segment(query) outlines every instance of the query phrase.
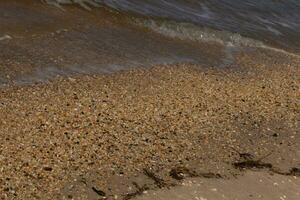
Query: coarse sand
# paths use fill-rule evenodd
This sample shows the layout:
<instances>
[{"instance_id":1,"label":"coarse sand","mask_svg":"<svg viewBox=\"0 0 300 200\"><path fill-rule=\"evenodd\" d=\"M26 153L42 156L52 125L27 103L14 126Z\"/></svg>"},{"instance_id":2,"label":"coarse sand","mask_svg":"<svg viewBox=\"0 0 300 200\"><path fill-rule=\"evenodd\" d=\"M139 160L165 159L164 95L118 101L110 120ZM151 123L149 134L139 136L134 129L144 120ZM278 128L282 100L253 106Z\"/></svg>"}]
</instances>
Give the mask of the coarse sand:
<instances>
[{"instance_id":1,"label":"coarse sand","mask_svg":"<svg viewBox=\"0 0 300 200\"><path fill-rule=\"evenodd\" d=\"M186 177L220 178L225 179L238 175L243 170L256 168L283 175L299 176L299 139L300 83L299 79L300 69L296 62L290 64L272 63L267 54L253 59L251 53L240 56L236 62L238 67L227 69L205 68L189 64L156 66L150 69L136 69L110 75L80 76L69 78L59 78L48 83L42 83L34 85L12 86L1 88L0 95L0 198L29 199L98 199L104 198L131 199L145 190L173 186Z\"/></svg>"}]
</instances>

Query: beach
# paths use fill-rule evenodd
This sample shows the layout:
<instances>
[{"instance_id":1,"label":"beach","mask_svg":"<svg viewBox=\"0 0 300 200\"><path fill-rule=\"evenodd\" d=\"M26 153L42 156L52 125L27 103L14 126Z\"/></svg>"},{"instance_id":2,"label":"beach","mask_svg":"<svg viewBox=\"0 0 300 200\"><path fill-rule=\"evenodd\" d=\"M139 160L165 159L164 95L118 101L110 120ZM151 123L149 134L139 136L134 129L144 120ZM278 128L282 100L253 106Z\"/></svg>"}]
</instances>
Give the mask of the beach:
<instances>
[{"instance_id":1,"label":"beach","mask_svg":"<svg viewBox=\"0 0 300 200\"><path fill-rule=\"evenodd\" d=\"M87 12L78 7L68 7L63 11L35 1L4 1L0 3L3 13L0 17L0 70L0 199L166 199L173 195L172 199L193 198L201 200L228 197L214 196L200 197L210 191L213 193L221 189L232 198L248 199L298 199L298 192L300 169L300 67L300 57L296 54L274 48L234 46L218 42L185 40L166 36L128 22L132 17L104 8ZM266 187L281 181L279 190ZM268 180L265 185L254 184L260 180ZM82 17L73 21L77 13ZM254 194L247 194L248 186ZM234 193L233 187L241 188Z\"/></svg>"},{"instance_id":2,"label":"beach","mask_svg":"<svg viewBox=\"0 0 300 200\"><path fill-rule=\"evenodd\" d=\"M299 69L297 65L287 64L282 71L275 65L262 65L268 58L254 61L249 54L241 56L240 66L245 62L247 65L238 69L210 69L186 64L171 66L157 66L147 70L139 69L108 75L81 76L72 78L60 78L45 84L9 87L1 90L1 178L1 185L4 197L14 196L24 198L36 197L42 199L65 195L73 191L67 187L78 180L84 180L105 192L107 196L124 191L118 188L114 191L110 182L116 178L125 179L140 177L150 187L159 187L145 176L145 171L155 174L163 180L161 187L174 184L178 178L170 176L171 171L178 168L184 176L201 177L201 174L214 177L232 177L240 173L242 168L260 168L281 174L288 174L292 168L299 169L299 95ZM233 164L244 160L259 160L258 166L240 166ZM293 175L299 176L299 171L295 171Z\"/></svg>"}]
</instances>

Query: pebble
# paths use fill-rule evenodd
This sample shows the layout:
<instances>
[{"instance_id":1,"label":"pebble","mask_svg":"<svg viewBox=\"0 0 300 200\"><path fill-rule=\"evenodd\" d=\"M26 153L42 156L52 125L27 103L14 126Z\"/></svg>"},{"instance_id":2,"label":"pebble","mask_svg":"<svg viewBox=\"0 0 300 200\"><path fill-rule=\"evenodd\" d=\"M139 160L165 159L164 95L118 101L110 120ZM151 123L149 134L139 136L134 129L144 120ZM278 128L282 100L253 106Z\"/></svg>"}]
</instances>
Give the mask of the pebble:
<instances>
[{"instance_id":1,"label":"pebble","mask_svg":"<svg viewBox=\"0 0 300 200\"><path fill-rule=\"evenodd\" d=\"M12 39L12 37L8 35L5 35L0 37L0 41L4 40L8 40Z\"/></svg>"}]
</instances>

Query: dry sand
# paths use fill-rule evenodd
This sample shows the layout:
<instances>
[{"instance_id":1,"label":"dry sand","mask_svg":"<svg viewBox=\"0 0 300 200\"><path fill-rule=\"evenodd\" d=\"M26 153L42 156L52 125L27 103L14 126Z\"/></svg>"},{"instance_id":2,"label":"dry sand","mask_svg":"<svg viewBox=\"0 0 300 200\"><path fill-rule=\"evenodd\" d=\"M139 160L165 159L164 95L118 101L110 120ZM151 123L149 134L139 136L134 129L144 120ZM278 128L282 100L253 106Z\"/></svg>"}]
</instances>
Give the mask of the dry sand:
<instances>
[{"instance_id":1,"label":"dry sand","mask_svg":"<svg viewBox=\"0 0 300 200\"><path fill-rule=\"evenodd\" d=\"M1 89L0 98L0 187L2 198L33 199L73 198L78 199L98 199L103 196L110 198L128 199L138 195L141 191L175 185L186 177L229 178L239 174L243 168L259 168L274 173L290 176L299 176L299 138L299 95L299 68L295 59L290 63L275 61L265 52L253 53L249 52L238 57L237 66L229 69L204 68L186 64L167 66L157 66L149 70L138 69L111 75L85 76L55 80L49 83L26 86L12 86Z\"/></svg>"}]
</instances>

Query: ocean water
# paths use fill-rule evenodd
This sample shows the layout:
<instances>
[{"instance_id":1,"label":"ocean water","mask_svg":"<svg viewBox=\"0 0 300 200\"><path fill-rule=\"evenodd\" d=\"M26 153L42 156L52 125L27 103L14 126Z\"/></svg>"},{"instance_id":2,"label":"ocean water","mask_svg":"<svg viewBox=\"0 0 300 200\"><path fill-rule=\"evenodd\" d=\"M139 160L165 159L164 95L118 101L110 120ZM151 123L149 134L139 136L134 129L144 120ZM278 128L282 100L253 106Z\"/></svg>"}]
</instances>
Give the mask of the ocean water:
<instances>
[{"instance_id":1,"label":"ocean water","mask_svg":"<svg viewBox=\"0 0 300 200\"><path fill-rule=\"evenodd\" d=\"M300 57L300 0L25 0L2 0L0 4L0 86L12 82L17 83L33 83L52 79L58 76L71 76L81 74L92 74L111 73L122 70L126 70L137 67L148 67L161 64L193 63L206 67L234 67L237 55L241 52L254 52L258 49L267 50L273 59L274 52Z\"/></svg>"},{"instance_id":2,"label":"ocean water","mask_svg":"<svg viewBox=\"0 0 300 200\"><path fill-rule=\"evenodd\" d=\"M243 43L247 45L260 45L260 42L279 48L294 52L300 52L300 0L47 0L47 2L53 5L74 4L78 4L87 9L91 9L98 6L106 6L119 11L146 17L149 20L142 22L147 26L155 30L170 36L178 36L196 40L203 39L225 40L225 42L238 43ZM242 41L241 38L249 38ZM258 44L253 41L259 41Z\"/></svg>"}]
</instances>

